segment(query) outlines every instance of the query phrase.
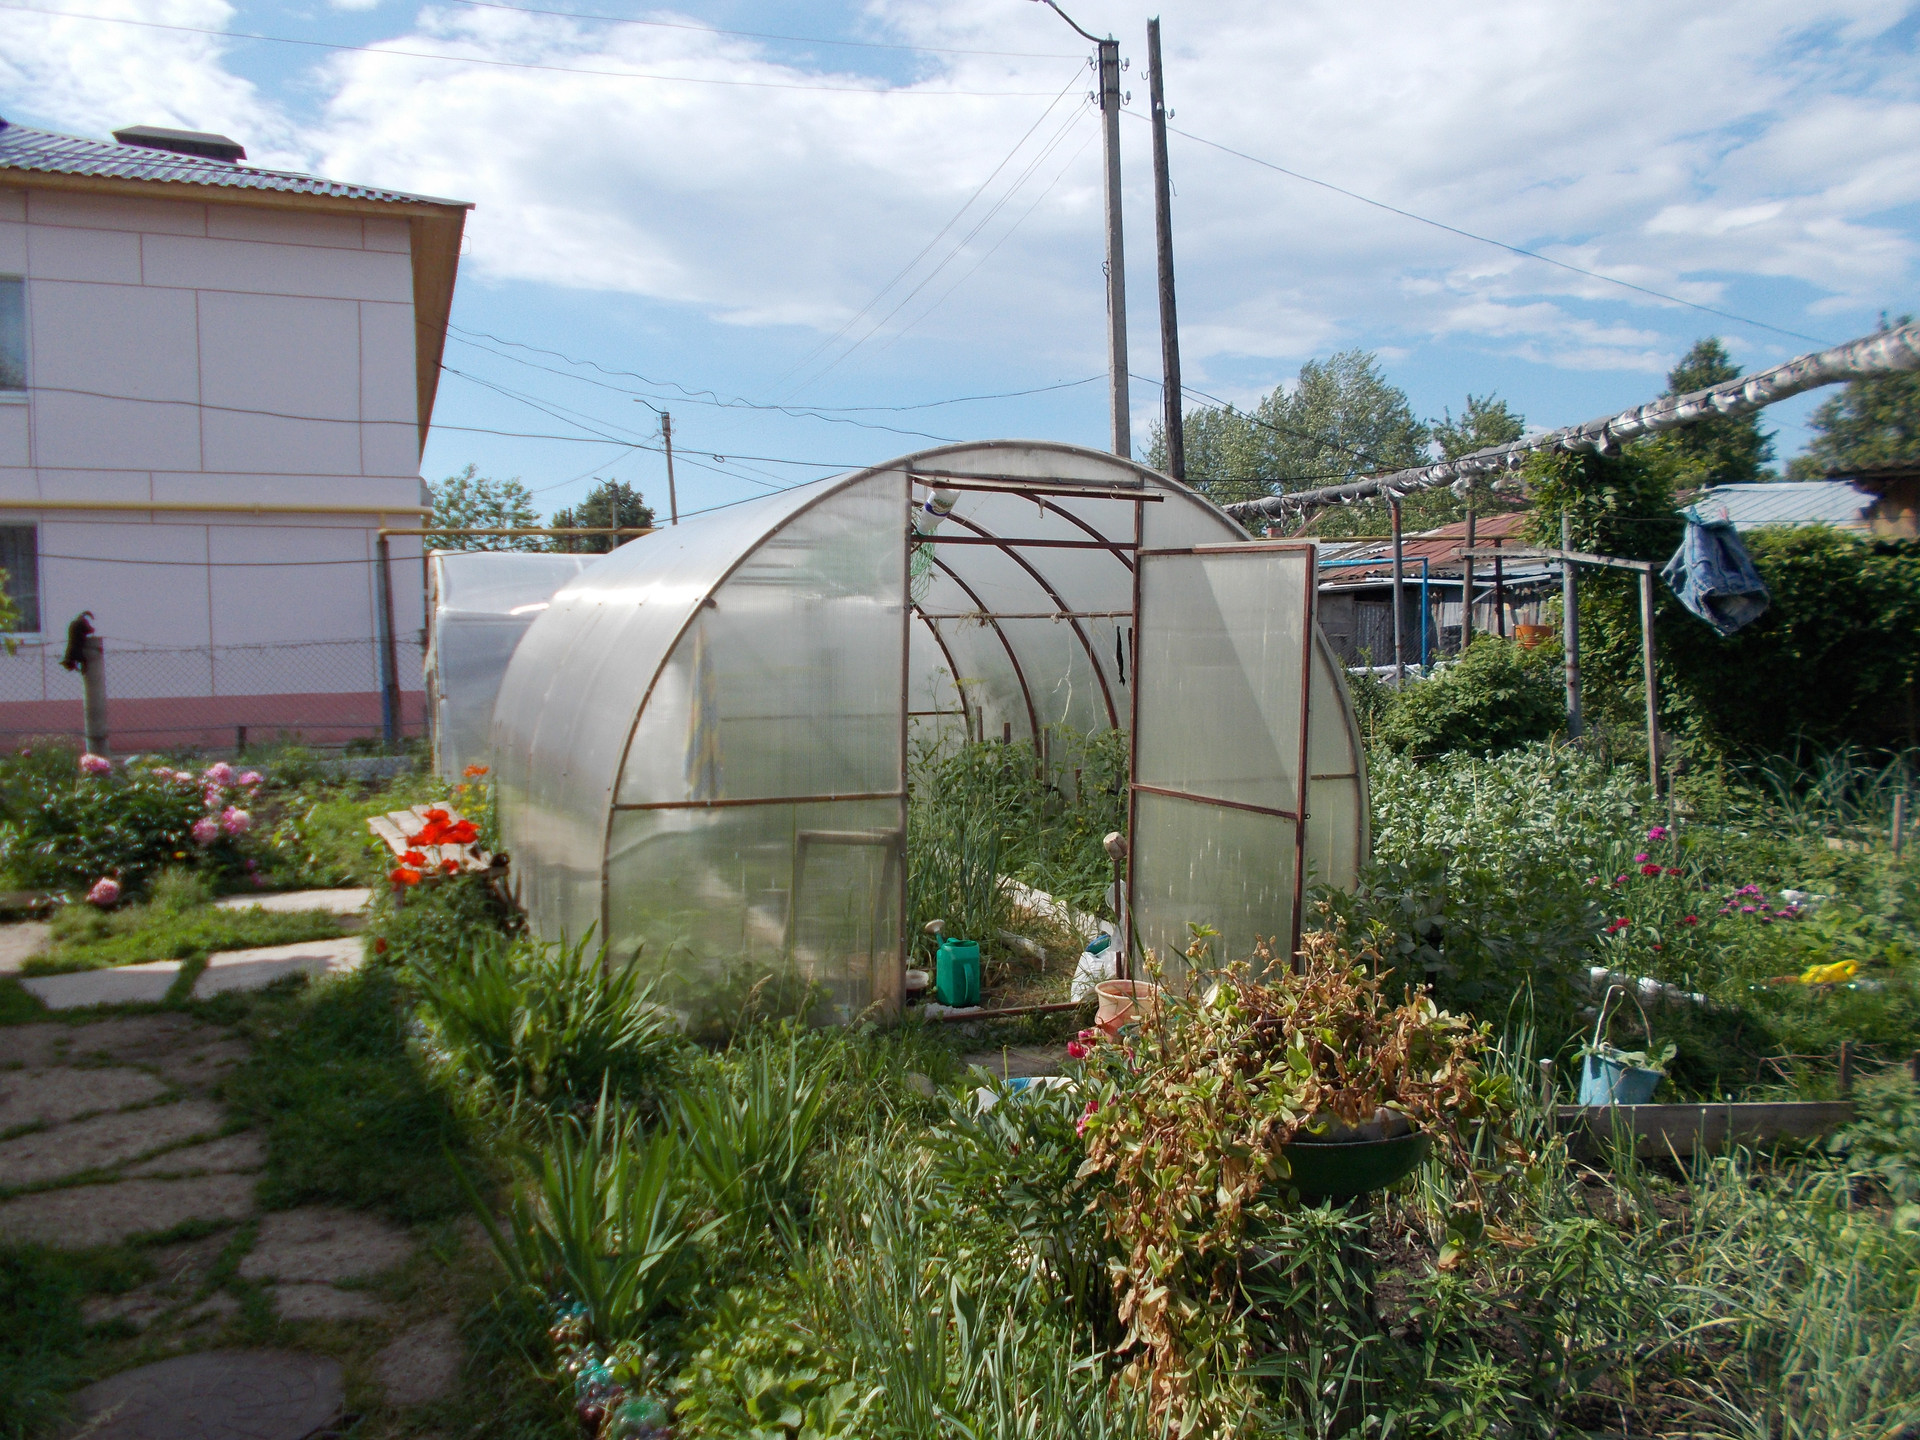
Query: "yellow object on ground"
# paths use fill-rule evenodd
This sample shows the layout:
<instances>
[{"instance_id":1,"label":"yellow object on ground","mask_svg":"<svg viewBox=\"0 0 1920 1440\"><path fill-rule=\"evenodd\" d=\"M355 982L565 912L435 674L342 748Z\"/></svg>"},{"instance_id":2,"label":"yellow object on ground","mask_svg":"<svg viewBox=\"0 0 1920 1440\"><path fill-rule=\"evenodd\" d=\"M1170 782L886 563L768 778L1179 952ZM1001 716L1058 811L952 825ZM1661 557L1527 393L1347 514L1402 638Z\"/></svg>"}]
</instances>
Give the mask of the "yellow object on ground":
<instances>
[{"instance_id":1,"label":"yellow object on ground","mask_svg":"<svg viewBox=\"0 0 1920 1440\"><path fill-rule=\"evenodd\" d=\"M1799 976L1800 983L1810 985L1833 984L1851 979L1858 971L1858 963L1852 959L1827 964L1811 966Z\"/></svg>"}]
</instances>

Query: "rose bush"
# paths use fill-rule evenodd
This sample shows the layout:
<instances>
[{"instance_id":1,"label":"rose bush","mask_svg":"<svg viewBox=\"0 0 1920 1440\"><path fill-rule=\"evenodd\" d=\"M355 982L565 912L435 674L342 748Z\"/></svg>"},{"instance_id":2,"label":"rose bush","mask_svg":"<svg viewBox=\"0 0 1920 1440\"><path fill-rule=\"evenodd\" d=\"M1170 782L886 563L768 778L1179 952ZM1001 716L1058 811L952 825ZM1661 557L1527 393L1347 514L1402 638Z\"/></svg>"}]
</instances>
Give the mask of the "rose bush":
<instances>
[{"instance_id":1,"label":"rose bush","mask_svg":"<svg viewBox=\"0 0 1920 1440\"><path fill-rule=\"evenodd\" d=\"M143 887L162 867L183 866L234 878L250 873L244 844L251 828L251 815L231 802L248 798L261 782L259 776L236 777L231 767L220 763L199 774L152 764L115 765L103 757L86 754L68 776L36 775L16 801L14 818L0 829L0 861L17 883L36 888L92 891L103 881L112 883L114 897Z\"/></svg>"}]
</instances>

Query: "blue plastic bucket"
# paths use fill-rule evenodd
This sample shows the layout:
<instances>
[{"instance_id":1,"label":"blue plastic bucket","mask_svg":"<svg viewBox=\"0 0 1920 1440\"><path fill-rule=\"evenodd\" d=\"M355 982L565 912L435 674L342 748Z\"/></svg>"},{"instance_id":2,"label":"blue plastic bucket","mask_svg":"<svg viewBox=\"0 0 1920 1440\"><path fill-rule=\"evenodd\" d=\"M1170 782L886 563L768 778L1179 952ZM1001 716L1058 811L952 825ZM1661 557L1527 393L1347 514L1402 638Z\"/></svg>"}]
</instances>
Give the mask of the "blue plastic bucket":
<instances>
[{"instance_id":1,"label":"blue plastic bucket","mask_svg":"<svg viewBox=\"0 0 1920 1440\"><path fill-rule=\"evenodd\" d=\"M1581 1106L1640 1105L1650 1102L1663 1076L1659 1071L1624 1065L1589 1053L1582 1071L1578 1100Z\"/></svg>"}]
</instances>

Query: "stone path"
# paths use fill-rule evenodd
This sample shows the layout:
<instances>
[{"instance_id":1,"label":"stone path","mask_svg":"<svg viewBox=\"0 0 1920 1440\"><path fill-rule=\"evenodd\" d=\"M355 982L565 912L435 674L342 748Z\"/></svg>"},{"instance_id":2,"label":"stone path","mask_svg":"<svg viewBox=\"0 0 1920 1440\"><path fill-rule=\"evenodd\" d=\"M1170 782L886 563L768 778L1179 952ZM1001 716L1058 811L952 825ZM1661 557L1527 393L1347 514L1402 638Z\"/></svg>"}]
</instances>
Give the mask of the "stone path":
<instances>
[{"instance_id":1,"label":"stone path","mask_svg":"<svg viewBox=\"0 0 1920 1440\"><path fill-rule=\"evenodd\" d=\"M976 1065L994 1075L1009 1078L1049 1076L1057 1074L1067 1057L1064 1044L1016 1047L967 1053L960 1057L963 1068Z\"/></svg>"},{"instance_id":2,"label":"stone path","mask_svg":"<svg viewBox=\"0 0 1920 1440\"><path fill-rule=\"evenodd\" d=\"M37 955L47 947L51 925L44 921L22 921L0 925L0 975L17 973L27 961Z\"/></svg>"},{"instance_id":3,"label":"stone path","mask_svg":"<svg viewBox=\"0 0 1920 1440\"><path fill-rule=\"evenodd\" d=\"M192 998L203 999L228 990L258 990L292 974L316 977L357 969L364 959L364 940L355 934L336 938L223 952L212 955L192 988ZM155 961L109 968L21 979L20 985L53 1011L114 1004L157 1003L167 997L181 970L181 961Z\"/></svg>"},{"instance_id":4,"label":"stone path","mask_svg":"<svg viewBox=\"0 0 1920 1440\"><path fill-rule=\"evenodd\" d=\"M366 888L342 888L277 893L260 895L237 895L225 897L215 902L216 908L227 909L259 908L270 912L291 913L319 910L344 917L363 915L371 901L372 891Z\"/></svg>"},{"instance_id":5,"label":"stone path","mask_svg":"<svg viewBox=\"0 0 1920 1440\"><path fill-rule=\"evenodd\" d=\"M260 1213L253 1193L267 1150L258 1132L237 1129L215 1091L225 1074L249 1054L245 1043L228 1030L174 1012L0 1027L0 1241L75 1249L141 1240L194 1222L218 1227L193 1239L145 1246L152 1277L126 1294L90 1296L83 1310L89 1324L117 1321L181 1347L207 1344L239 1313L246 1286L259 1285L282 1320L394 1325L396 1307L363 1287L411 1259L416 1245L409 1233L363 1212L315 1207ZM339 1414L342 1402L340 1366L320 1356L275 1351L204 1351L122 1373L82 1391L75 1401L92 1440L183 1440L192 1437L300 1440ZM435 1316L398 1333L374 1357L373 1370L393 1405L424 1404L448 1395L456 1382L463 1354L451 1320ZM220 1280L241 1221L256 1222L252 1243L238 1261L237 1283Z\"/></svg>"}]
</instances>

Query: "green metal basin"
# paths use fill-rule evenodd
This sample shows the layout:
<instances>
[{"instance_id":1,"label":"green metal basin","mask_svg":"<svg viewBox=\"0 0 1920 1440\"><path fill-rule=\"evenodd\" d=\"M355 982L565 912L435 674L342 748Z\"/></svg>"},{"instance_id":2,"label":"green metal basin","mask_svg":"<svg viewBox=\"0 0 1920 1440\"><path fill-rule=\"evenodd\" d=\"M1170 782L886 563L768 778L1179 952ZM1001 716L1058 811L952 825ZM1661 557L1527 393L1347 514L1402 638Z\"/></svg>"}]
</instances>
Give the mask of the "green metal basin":
<instances>
[{"instance_id":1,"label":"green metal basin","mask_svg":"<svg viewBox=\"0 0 1920 1440\"><path fill-rule=\"evenodd\" d=\"M1280 1149L1291 1169L1291 1183L1308 1203L1330 1200L1345 1201L1383 1188L1406 1176L1429 1156L1432 1141L1426 1133L1417 1131L1383 1140L1329 1143L1298 1139Z\"/></svg>"}]
</instances>

